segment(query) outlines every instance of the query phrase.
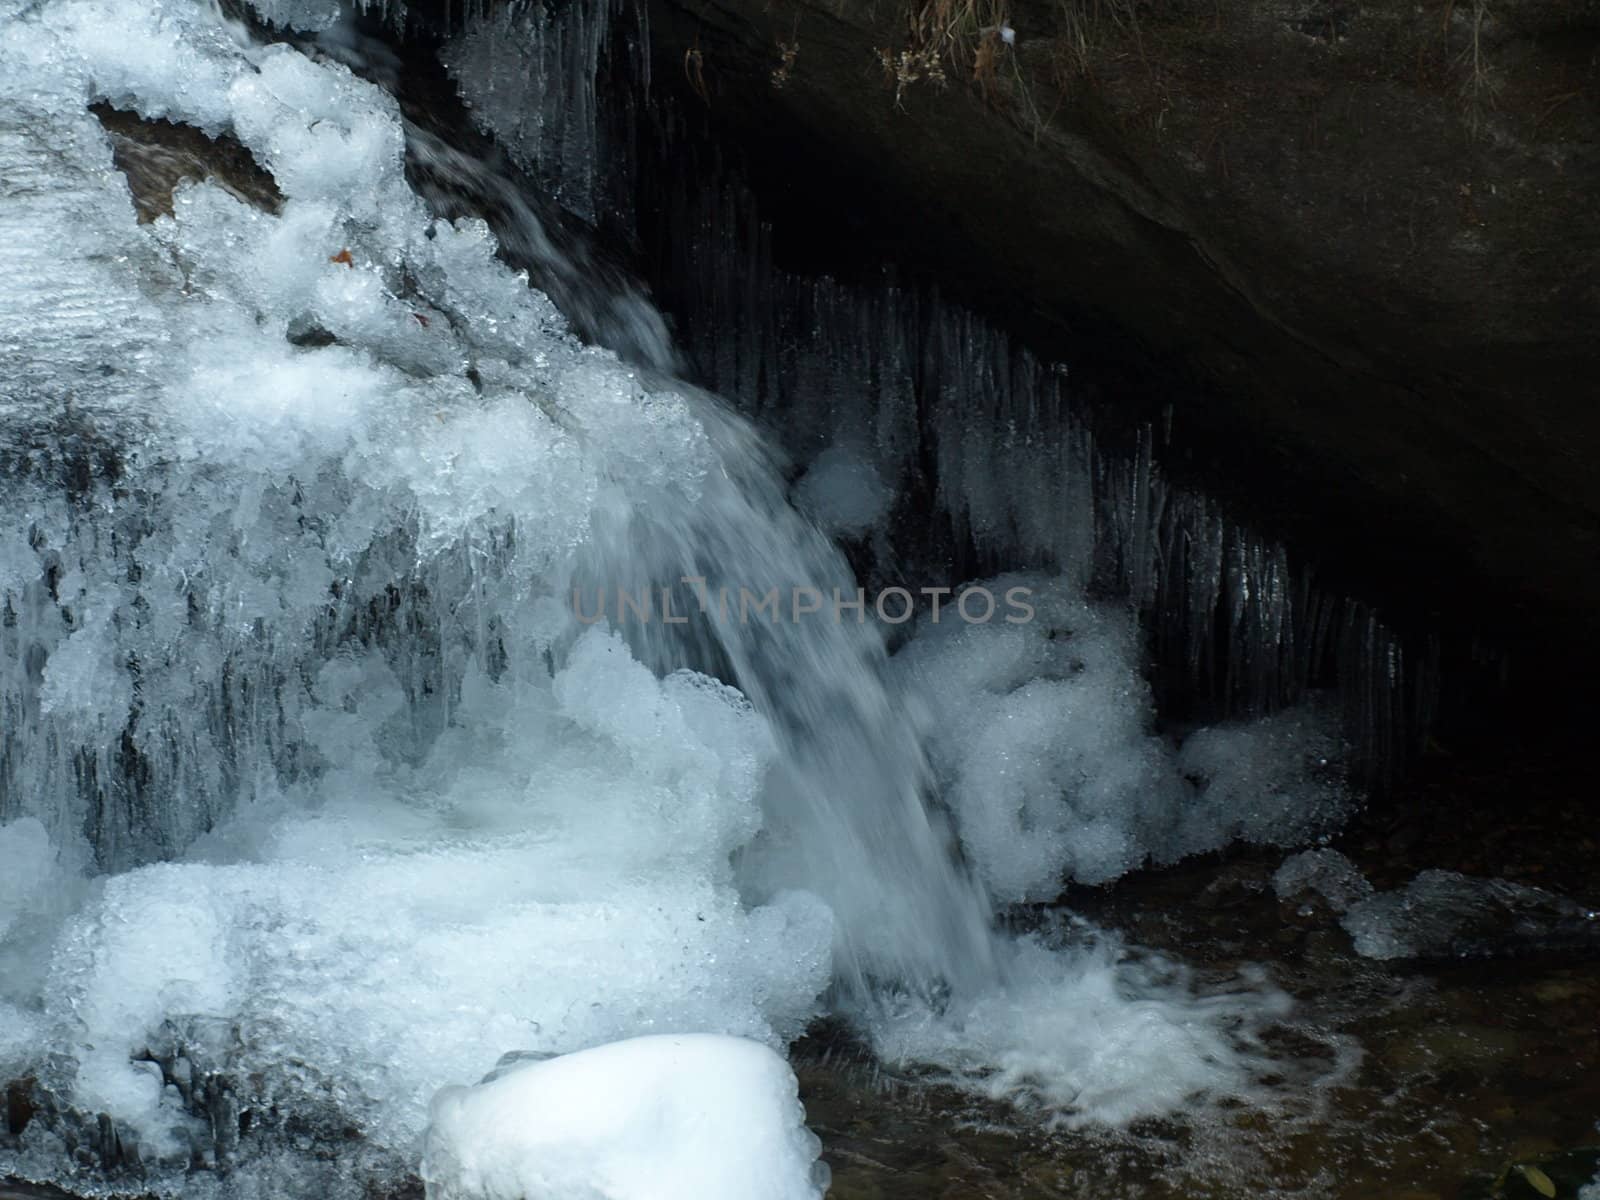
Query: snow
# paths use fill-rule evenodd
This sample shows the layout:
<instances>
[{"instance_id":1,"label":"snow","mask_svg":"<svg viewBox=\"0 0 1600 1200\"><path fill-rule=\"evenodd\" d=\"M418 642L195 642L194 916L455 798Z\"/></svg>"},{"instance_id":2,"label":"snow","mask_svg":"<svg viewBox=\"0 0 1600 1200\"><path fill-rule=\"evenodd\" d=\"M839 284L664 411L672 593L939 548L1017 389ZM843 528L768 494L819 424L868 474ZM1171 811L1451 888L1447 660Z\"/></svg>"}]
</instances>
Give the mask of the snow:
<instances>
[{"instance_id":1,"label":"snow","mask_svg":"<svg viewBox=\"0 0 1600 1200\"><path fill-rule=\"evenodd\" d=\"M821 1143L805 1128L795 1077L783 1059L765 1045L735 1038L697 1035L636 1038L513 1068L472 1088L446 1088L434 1099L422 1170L429 1200L821 1200L827 1185L827 1168L817 1160Z\"/></svg>"}]
</instances>

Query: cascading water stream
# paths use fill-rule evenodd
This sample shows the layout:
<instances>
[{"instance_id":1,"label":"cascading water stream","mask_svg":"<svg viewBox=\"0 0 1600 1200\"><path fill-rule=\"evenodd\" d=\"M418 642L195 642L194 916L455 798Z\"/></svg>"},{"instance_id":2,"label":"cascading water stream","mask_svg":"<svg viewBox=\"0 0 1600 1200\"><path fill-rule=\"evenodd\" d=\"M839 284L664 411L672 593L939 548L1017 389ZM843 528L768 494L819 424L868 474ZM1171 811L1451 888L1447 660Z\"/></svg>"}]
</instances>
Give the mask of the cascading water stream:
<instances>
[{"instance_id":1,"label":"cascading water stream","mask_svg":"<svg viewBox=\"0 0 1600 1200\"><path fill-rule=\"evenodd\" d=\"M970 993L992 982L998 964L992 948L992 912L982 889L957 863L952 832L928 810L933 781L918 732L891 691L883 642L861 606L841 611L835 602L856 600L857 586L837 547L790 506L772 450L716 397L667 382L685 392L722 465L691 510L634 508L612 520L597 519L572 587L575 612L587 606L615 621L646 662L663 675L686 664L726 675L771 722L780 751L765 791L769 826L760 849L757 894L779 883L819 892L840 917L836 984L857 1003L870 996L873 977L931 994L951 987ZM672 370L677 360L661 317L625 280L580 271L548 238L538 214L502 174L408 122L409 173L434 211L451 212L466 198L495 208L497 240L511 262L530 262L567 313L575 310L600 343L658 373ZM372 51L344 32L339 43L358 61ZM598 33L576 38L590 61L598 51ZM777 598L752 617L748 607Z\"/></svg>"},{"instance_id":2,"label":"cascading water stream","mask_svg":"<svg viewBox=\"0 0 1600 1200\"><path fill-rule=\"evenodd\" d=\"M626 617L621 626L656 668L669 671L687 661L707 669L718 663L771 724L780 750L766 788L769 825L748 874L763 884L813 889L830 903L839 921L838 982L854 1002L868 998L873 978L930 993L948 987L967 994L992 983L997 970L989 905L980 887L956 863L952 833L929 812L932 778L918 732L890 687L882 637L865 623L857 586L837 549L790 506L767 451L744 423L707 398L697 415L711 435L726 475L711 481L691 512L634 510L585 549L574 589L574 607ZM648 620L622 603L643 598Z\"/></svg>"}]
</instances>

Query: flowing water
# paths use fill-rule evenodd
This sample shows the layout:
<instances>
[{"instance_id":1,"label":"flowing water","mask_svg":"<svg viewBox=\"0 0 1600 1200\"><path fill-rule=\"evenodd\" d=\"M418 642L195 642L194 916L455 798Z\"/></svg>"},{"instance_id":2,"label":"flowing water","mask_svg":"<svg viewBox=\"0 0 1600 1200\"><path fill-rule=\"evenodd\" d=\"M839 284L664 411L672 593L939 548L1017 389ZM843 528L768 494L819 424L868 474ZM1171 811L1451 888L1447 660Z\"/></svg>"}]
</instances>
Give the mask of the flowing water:
<instances>
[{"instance_id":1,"label":"flowing water","mask_svg":"<svg viewBox=\"0 0 1600 1200\"><path fill-rule=\"evenodd\" d=\"M987 583L1033 597L1029 620L891 619L859 588L834 535L882 520L872 473L847 455L811 472L792 505L788 463L744 418L671 374L679 356L640 289L563 246L510 168L410 122L380 83L393 68L328 5L274 4L265 14L317 34L277 45L216 7L184 0L0 3L0 292L4 297L0 563L0 1079L12 1081L0 1173L95 1190L351 1195L408 1177L435 1090L481 1077L506 1052L556 1053L659 1030L735 1033L785 1046L825 1009L848 1021L876 1054L1061 1127L1103 1127L1209 1105L1282 1106L1340 1076L1342 1055L1275 1056L1267 1037L1287 1000L1248 970L1206 981L1075 920L1009 934L993 909L1247 837L1303 839L1347 811L1336 738L1309 709L1171 742L1154 731L1137 624L1057 565ZM235 139L275 183L268 203L210 177L178 183L165 216L141 224L93 103ZM547 59L588 64L604 29L537 44L541 72L514 103L564 131L557 156L531 121L509 142L580 216L600 201L586 163L596 126L567 84L552 94Z\"/></svg>"}]
</instances>

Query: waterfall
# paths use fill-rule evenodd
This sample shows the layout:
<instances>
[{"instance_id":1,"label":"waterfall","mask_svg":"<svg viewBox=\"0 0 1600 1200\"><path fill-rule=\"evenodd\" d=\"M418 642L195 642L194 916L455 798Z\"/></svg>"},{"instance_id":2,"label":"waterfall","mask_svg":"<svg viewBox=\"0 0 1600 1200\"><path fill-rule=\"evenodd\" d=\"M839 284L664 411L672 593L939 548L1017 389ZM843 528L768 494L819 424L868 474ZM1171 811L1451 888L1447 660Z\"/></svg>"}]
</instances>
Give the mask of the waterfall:
<instances>
[{"instance_id":1,"label":"waterfall","mask_svg":"<svg viewBox=\"0 0 1600 1200\"><path fill-rule=\"evenodd\" d=\"M1183 973L1076 926L1015 939L994 928L992 865L1028 841L1115 845L1115 862L1231 837L1227 752L1203 795L1152 732L1127 623L1088 604L1069 577L1028 578L1054 596L1036 628L917 629L908 655L890 659L883 615L829 607L859 588L837 544L791 505L781 456L720 400L671 378L662 322L637 292L594 298L537 217L492 171L410 127L393 96L340 63L356 52L326 6L277 4L267 14L324 32L324 41L271 44L205 3L55 0L0 6L0 291L6 307L0 554L0 867L0 1079L30 1088L30 1117L0 1138L0 1172L95 1189L182 1191L203 1176L231 1194L358 1195L408 1172L436 1089L482 1076L505 1052L559 1053L646 1032L729 1032L784 1046L829 1004L857 1021L881 1051L1000 1097L1035 1096L1048 1120L1120 1123L1210 1097L1257 1095L1258 1027L1283 1009L1269 987L1201 998ZM179 181L161 218L140 224L93 103L235 139L274 179L282 204L270 212L208 178ZM972 821L1011 803L948 754L970 703L989 722L1019 703L1034 728L1068 729L1072 712L1110 714L1076 742L992 741L1038 795L981 840ZM580 340L555 302L505 259L521 257L620 342L625 357ZM516 246L473 216L429 211L430 187L494 196ZM1058 880L1062 864L1039 860L1016 891ZM748 619L741 593L775 601ZM974 659L999 673L946 673Z\"/></svg>"}]
</instances>

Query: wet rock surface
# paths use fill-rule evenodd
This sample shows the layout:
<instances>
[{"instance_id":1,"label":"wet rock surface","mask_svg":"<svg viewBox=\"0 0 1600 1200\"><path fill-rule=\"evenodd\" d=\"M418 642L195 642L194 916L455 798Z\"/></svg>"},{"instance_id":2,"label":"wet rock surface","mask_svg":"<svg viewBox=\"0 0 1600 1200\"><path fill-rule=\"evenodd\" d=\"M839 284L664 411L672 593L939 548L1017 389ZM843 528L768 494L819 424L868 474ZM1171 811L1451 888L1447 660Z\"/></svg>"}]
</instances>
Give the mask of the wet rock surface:
<instances>
[{"instance_id":1,"label":"wet rock surface","mask_svg":"<svg viewBox=\"0 0 1600 1200\"><path fill-rule=\"evenodd\" d=\"M283 198L273 178L258 164L248 150L230 135L210 136L191 126L165 120L154 120L98 102L91 108L108 134L115 163L128 179L130 193L142 224L173 213L173 191L184 181L212 180L241 201L275 214L282 208Z\"/></svg>"},{"instance_id":2,"label":"wet rock surface","mask_svg":"<svg viewBox=\"0 0 1600 1200\"><path fill-rule=\"evenodd\" d=\"M1199 389L1151 389L1150 408L1172 404L1178 434L1291 536L1400 591L1427 585L1451 605L1495 614L1493 634L1563 669L1552 643L1596 645L1588 615L1600 596L1600 482L1588 466L1596 437L1599 212L1590 200L1600 179L1600 22L1593 5L1181 3L931 6L833 5L804 0L657 0L652 13L659 78L752 149L775 226L810 224L806 250L837 272L878 256L917 264L1072 362L1113 336L1132 336L1152 363L1180 364L1204 381Z\"/></svg>"}]
</instances>

